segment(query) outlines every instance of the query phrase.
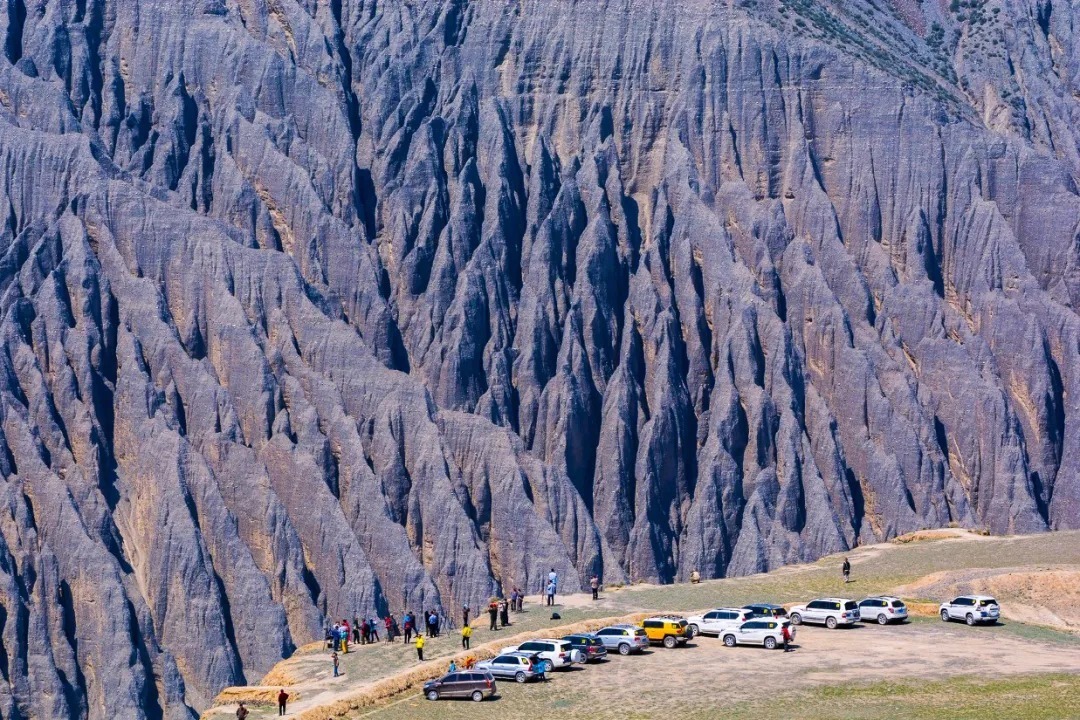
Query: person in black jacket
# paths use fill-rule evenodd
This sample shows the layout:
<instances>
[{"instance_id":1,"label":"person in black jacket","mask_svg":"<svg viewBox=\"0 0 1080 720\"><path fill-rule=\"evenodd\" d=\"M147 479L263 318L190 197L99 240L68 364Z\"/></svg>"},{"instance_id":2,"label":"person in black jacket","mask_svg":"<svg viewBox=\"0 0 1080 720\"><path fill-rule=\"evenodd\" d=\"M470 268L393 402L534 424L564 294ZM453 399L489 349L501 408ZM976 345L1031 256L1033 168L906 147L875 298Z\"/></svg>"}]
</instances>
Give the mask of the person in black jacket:
<instances>
[{"instance_id":1,"label":"person in black jacket","mask_svg":"<svg viewBox=\"0 0 1080 720\"><path fill-rule=\"evenodd\" d=\"M842 571L845 583L850 582L850 578L851 566L849 561L847 557L845 557L842 567Z\"/></svg>"}]
</instances>

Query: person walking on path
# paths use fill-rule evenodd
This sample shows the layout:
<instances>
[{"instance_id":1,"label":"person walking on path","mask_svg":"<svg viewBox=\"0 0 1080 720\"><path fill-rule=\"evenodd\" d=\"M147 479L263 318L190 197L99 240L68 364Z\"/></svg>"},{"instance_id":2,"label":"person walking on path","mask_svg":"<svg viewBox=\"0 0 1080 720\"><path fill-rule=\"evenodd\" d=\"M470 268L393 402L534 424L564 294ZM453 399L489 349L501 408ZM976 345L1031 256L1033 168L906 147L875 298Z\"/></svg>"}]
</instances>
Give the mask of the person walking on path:
<instances>
[{"instance_id":1,"label":"person walking on path","mask_svg":"<svg viewBox=\"0 0 1080 720\"><path fill-rule=\"evenodd\" d=\"M470 650L470 642L472 631L471 625L464 625L461 632L462 638L462 648L466 650Z\"/></svg>"},{"instance_id":2,"label":"person walking on path","mask_svg":"<svg viewBox=\"0 0 1080 720\"><path fill-rule=\"evenodd\" d=\"M336 651L332 653L333 677L337 678L340 674L339 663L339 657Z\"/></svg>"},{"instance_id":3,"label":"person walking on path","mask_svg":"<svg viewBox=\"0 0 1080 720\"><path fill-rule=\"evenodd\" d=\"M245 720L249 717L249 712L245 705L244 701L240 701L236 710L235 715L238 720Z\"/></svg>"},{"instance_id":4,"label":"person walking on path","mask_svg":"<svg viewBox=\"0 0 1080 720\"><path fill-rule=\"evenodd\" d=\"M278 701L278 715L282 716L286 715L286 706L289 694L285 692L284 688L282 688L279 693L277 697Z\"/></svg>"},{"instance_id":5,"label":"person walking on path","mask_svg":"<svg viewBox=\"0 0 1080 720\"><path fill-rule=\"evenodd\" d=\"M462 607L463 613L463 626L467 626L469 623L470 610L470 606L466 603Z\"/></svg>"},{"instance_id":6,"label":"person walking on path","mask_svg":"<svg viewBox=\"0 0 1080 720\"><path fill-rule=\"evenodd\" d=\"M510 625L509 618L509 606L508 602L505 598L500 601L499 607L501 623L503 627L507 627Z\"/></svg>"},{"instance_id":7,"label":"person walking on path","mask_svg":"<svg viewBox=\"0 0 1080 720\"><path fill-rule=\"evenodd\" d=\"M599 585L599 581L598 576L594 574L590 580L590 584L592 596L592 600L594 601L598 600Z\"/></svg>"},{"instance_id":8,"label":"person walking on path","mask_svg":"<svg viewBox=\"0 0 1080 720\"><path fill-rule=\"evenodd\" d=\"M490 624L489 631L498 631L497 623L498 615L498 602L493 598L489 603L488 609Z\"/></svg>"},{"instance_id":9,"label":"person walking on path","mask_svg":"<svg viewBox=\"0 0 1080 720\"><path fill-rule=\"evenodd\" d=\"M845 556L842 567L842 571L845 583L850 583L850 578L851 566L848 558Z\"/></svg>"},{"instance_id":10,"label":"person walking on path","mask_svg":"<svg viewBox=\"0 0 1080 720\"><path fill-rule=\"evenodd\" d=\"M555 582L549 580L546 590L547 606L554 606L555 602L554 603L557 586Z\"/></svg>"},{"instance_id":11,"label":"person walking on path","mask_svg":"<svg viewBox=\"0 0 1080 720\"><path fill-rule=\"evenodd\" d=\"M425 641L424 635L417 634L415 642L415 646L417 654L418 661L422 662L424 660L423 656L423 652Z\"/></svg>"},{"instance_id":12,"label":"person walking on path","mask_svg":"<svg viewBox=\"0 0 1080 720\"><path fill-rule=\"evenodd\" d=\"M788 623L782 624L782 634L784 645L784 652L789 652L794 650L791 646L792 638L790 626Z\"/></svg>"}]
</instances>

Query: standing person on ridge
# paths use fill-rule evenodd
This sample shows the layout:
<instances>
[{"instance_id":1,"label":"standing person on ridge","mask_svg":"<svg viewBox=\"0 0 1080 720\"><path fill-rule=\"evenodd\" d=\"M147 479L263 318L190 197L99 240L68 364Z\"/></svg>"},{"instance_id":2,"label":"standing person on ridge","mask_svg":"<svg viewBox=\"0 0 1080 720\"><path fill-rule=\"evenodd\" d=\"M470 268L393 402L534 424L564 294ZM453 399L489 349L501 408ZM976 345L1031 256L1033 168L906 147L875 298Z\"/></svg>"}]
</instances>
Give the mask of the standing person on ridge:
<instances>
[{"instance_id":1,"label":"standing person on ridge","mask_svg":"<svg viewBox=\"0 0 1080 720\"><path fill-rule=\"evenodd\" d=\"M504 597L500 602L499 606L501 623L503 627L507 627L510 625L509 618L509 605L507 600Z\"/></svg>"},{"instance_id":2,"label":"standing person on ridge","mask_svg":"<svg viewBox=\"0 0 1080 720\"><path fill-rule=\"evenodd\" d=\"M340 674L339 669L339 657L336 651L331 655L333 667L333 677L337 678Z\"/></svg>"},{"instance_id":3,"label":"standing person on ridge","mask_svg":"<svg viewBox=\"0 0 1080 720\"><path fill-rule=\"evenodd\" d=\"M415 646L417 654L418 661L422 662L424 660L423 655L423 650L425 642L424 636L418 633L415 642Z\"/></svg>"},{"instance_id":4,"label":"standing person on ridge","mask_svg":"<svg viewBox=\"0 0 1080 720\"><path fill-rule=\"evenodd\" d=\"M286 704L289 697L289 694L285 692L284 688L281 689L277 697L278 703L278 716L284 716L286 713Z\"/></svg>"},{"instance_id":5,"label":"standing person on ridge","mask_svg":"<svg viewBox=\"0 0 1080 720\"><path fill-rule=\"evenodd\" d=\"M549 581L546 590L546 602L547 606L554 606L555 603L556 585L554 581Z\"/></svg>"},{"instance_id":6,"label":"standing person on ridge","mask_svg":"<svg viewBox=\"0 0 1080 720\"><path fill-rule=\"evenodd\" d=\"M595 573L590 580L590 584L592 595L592 600L594 601L598 600L599 580Z\"/></svg>"},{"instance_id":7,"label":"standing person on ridge","mask_svg":"<svg viewBox=\"0 0 1080 720\"><path fill-rule=\"evenodd\" d=\"M851 566L848 558L845 556L842 567L842 571L845 583L850 583L850 578Z\"/></svg>"},{"instance_id":8,"label":"standing person on ridge","mask_svg":"<svg viewBox=\"0 0 1080 720\"><path fill-rule=\"evenodd\" d=\"M462 638L462 648L466 650L470 650L470 642L472 631L471 625L464 625L461 632Z\"/></svg>"},{"instance_id":9,"label":"standing person on ridge","mask_svg":"<svg viewBox=\"0 0 1080 720\"><path fill-rule=\"evenodd\" d=\"M376 619L372 617L369 621L369 630L370 634L369 643L375 643L379 642L379 635L377 629Z\"/></svg>"},{"instance_id":10,"label":"standing person on ridge","mask_svg":"<svg viewBox=\"0 0 1080 720\"><path fill-rule=\"evenodd\" d=\"M498 605L496 600L493 597L489 603L488 610L490 622L489 630L494 631L498 630L497 624L498 610Z\"/></svg>"},{"instance_id":11,"label":"standing person on ridge","mask_svg":"<svg viewBox=\"0 0 1080 720\"><path fill-rule=\"evenodd\" d=\"M414 621L411 611L407 611L403 617L404 643L408 644L412 637Z\"/></svg>"},{"instance_id":12,"label":"standing person on ridge","mask_svg":"<svg viewBox=\"0 0 1080 720\"><path fill-rule=\"evenodd\" d=\"M463 613L463 626L470 624L469 623L470 607L467 602L462 607Z\"/></svg>"},{"instance_id":13,"label":"standing person on ridge","mask_svg":"<svg viewBox=\"0 0 1080 720\"><path fill-rule=\"evenodd\" d=\"M361 630L361 639L360 641L362 645L367 645L369 638L369 632L370 632L367 620L365 618L359 626Z\"/></svg>"},{"instance_id":14,"label":"standing person on ridge","mask_svg":"<svg viewBox=\"0 0 1080 720\"><path fill-rule=\"evenodd\" d=\"M361 625L358 616L354 615L352 626L353 640L354 644L361 644Z\"/></svg>"},{"instance_id":15,"label":"standing person on ridge","mask_svg":"<svg viewBox=\"0 0 1080 720\"><path fill-rule=\"evenodd\" d=\"M245 720L249 717L249 712L242 700L238 704L235 715L238 720Z\"/></svg>"},{"instance_id":16,"label":"standing person on ridge","mask_svg":"<svg viewBox=\"0 0 1080 720\"><path fill-rule=\"evenodd\" d=\"M549 583L555 587L555 592L557 592L558 582L558 575L553 567L549 572L548 579Z\"/></svg>"}]
</instances>

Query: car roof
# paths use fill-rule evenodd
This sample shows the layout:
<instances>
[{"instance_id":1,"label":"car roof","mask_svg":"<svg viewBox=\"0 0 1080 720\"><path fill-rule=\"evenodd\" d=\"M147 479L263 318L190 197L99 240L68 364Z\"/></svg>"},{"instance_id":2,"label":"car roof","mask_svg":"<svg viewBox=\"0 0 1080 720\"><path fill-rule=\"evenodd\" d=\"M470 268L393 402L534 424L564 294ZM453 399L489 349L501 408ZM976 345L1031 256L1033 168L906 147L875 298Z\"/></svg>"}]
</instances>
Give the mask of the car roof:
<instances>
[{"instance_id":1,"label":"car roof","mask_svg":"<svg viewBox=\"0 0 1080 720\"><path fill-rule=\"evenodd\" d=\"M751 603L744 606L740 609L762 608L777 609L784 609L783 606L769 603Z\"/></svg>"},{"instance_id":2,"label":"car roof","mask_svg":"<svg viewBox=\"0 0 1080 720\"><path fill-rule=\"evenodd\" d=\"M851 598L828 597L818 598L810 602L820 601L833 602L845 603L851 601Z\"/></svg>"},{"instance_id":3,"label":"car roof","mask_svg":"<svg viewBox=\"0 0 1080 720\"><path fill-rule=\"evenodd\" d=\"M996 603L996 599L992 596L982 595L961 595L956 597L956 599L964 598L968 598L976 600L994 600Z\"/></svg>"},{"instance_id":4,"label":"car roof","mask_svg":"<svg viewBox=\"0 0 1080 720\"><path fill-rule=\"evenodd\" d=\"M619 629L636 629L636 625L625 623L620 623L612 625L602 629L608 629L612 628Z\"/></svg>"},{"instance_id":5,"label":"car roof","mask_svg":"<svg viewBox=\"0 0 1080 720\"><path fill-rule=\"evenodd\" d=\"M896 601L901 599L895 596L883 595L878 595L876 596L871 596L867 597L862 601L869 600L877 600Z\"/></svg>"}]
</instances>

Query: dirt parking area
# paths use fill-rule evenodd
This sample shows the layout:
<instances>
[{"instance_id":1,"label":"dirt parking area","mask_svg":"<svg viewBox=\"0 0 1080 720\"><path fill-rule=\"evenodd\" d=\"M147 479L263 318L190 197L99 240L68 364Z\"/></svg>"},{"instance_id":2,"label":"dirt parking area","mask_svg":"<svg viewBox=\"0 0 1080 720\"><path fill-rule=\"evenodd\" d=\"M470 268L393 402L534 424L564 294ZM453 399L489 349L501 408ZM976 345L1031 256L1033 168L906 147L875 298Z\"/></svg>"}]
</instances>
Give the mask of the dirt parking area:
<instances>
[{"instance_id":1,"label":"dirt parking area","mask_svg":"<svg viewBox=\"0 0 1080 720\"><path fill-rule=\"evenodd\" d=\"M638 657L615 657L604 663L556 673L548 684L520 686L499 681L500 699L480 704L446 701L431 704L416 695L364 716L387 720L394 718L471 718L536 717L535 713L555 713L562 717L659 717L662 712L674 717L693 715L761 697L762 693L791 693L822 686L863 685L880 681L941 680L959 676L1000 678L1012 675L1054 673L1080 674L1080 644L1055 639L1026 638L1011 634L1005 626L973 627L929 621L919 621L899 626L860 625L852 628L832 630L809 626L798 627L795 651L787 653L754 647L726 648L718 638L701 637L681 649L657 648Z\"/></svg>"}]
</instances>

